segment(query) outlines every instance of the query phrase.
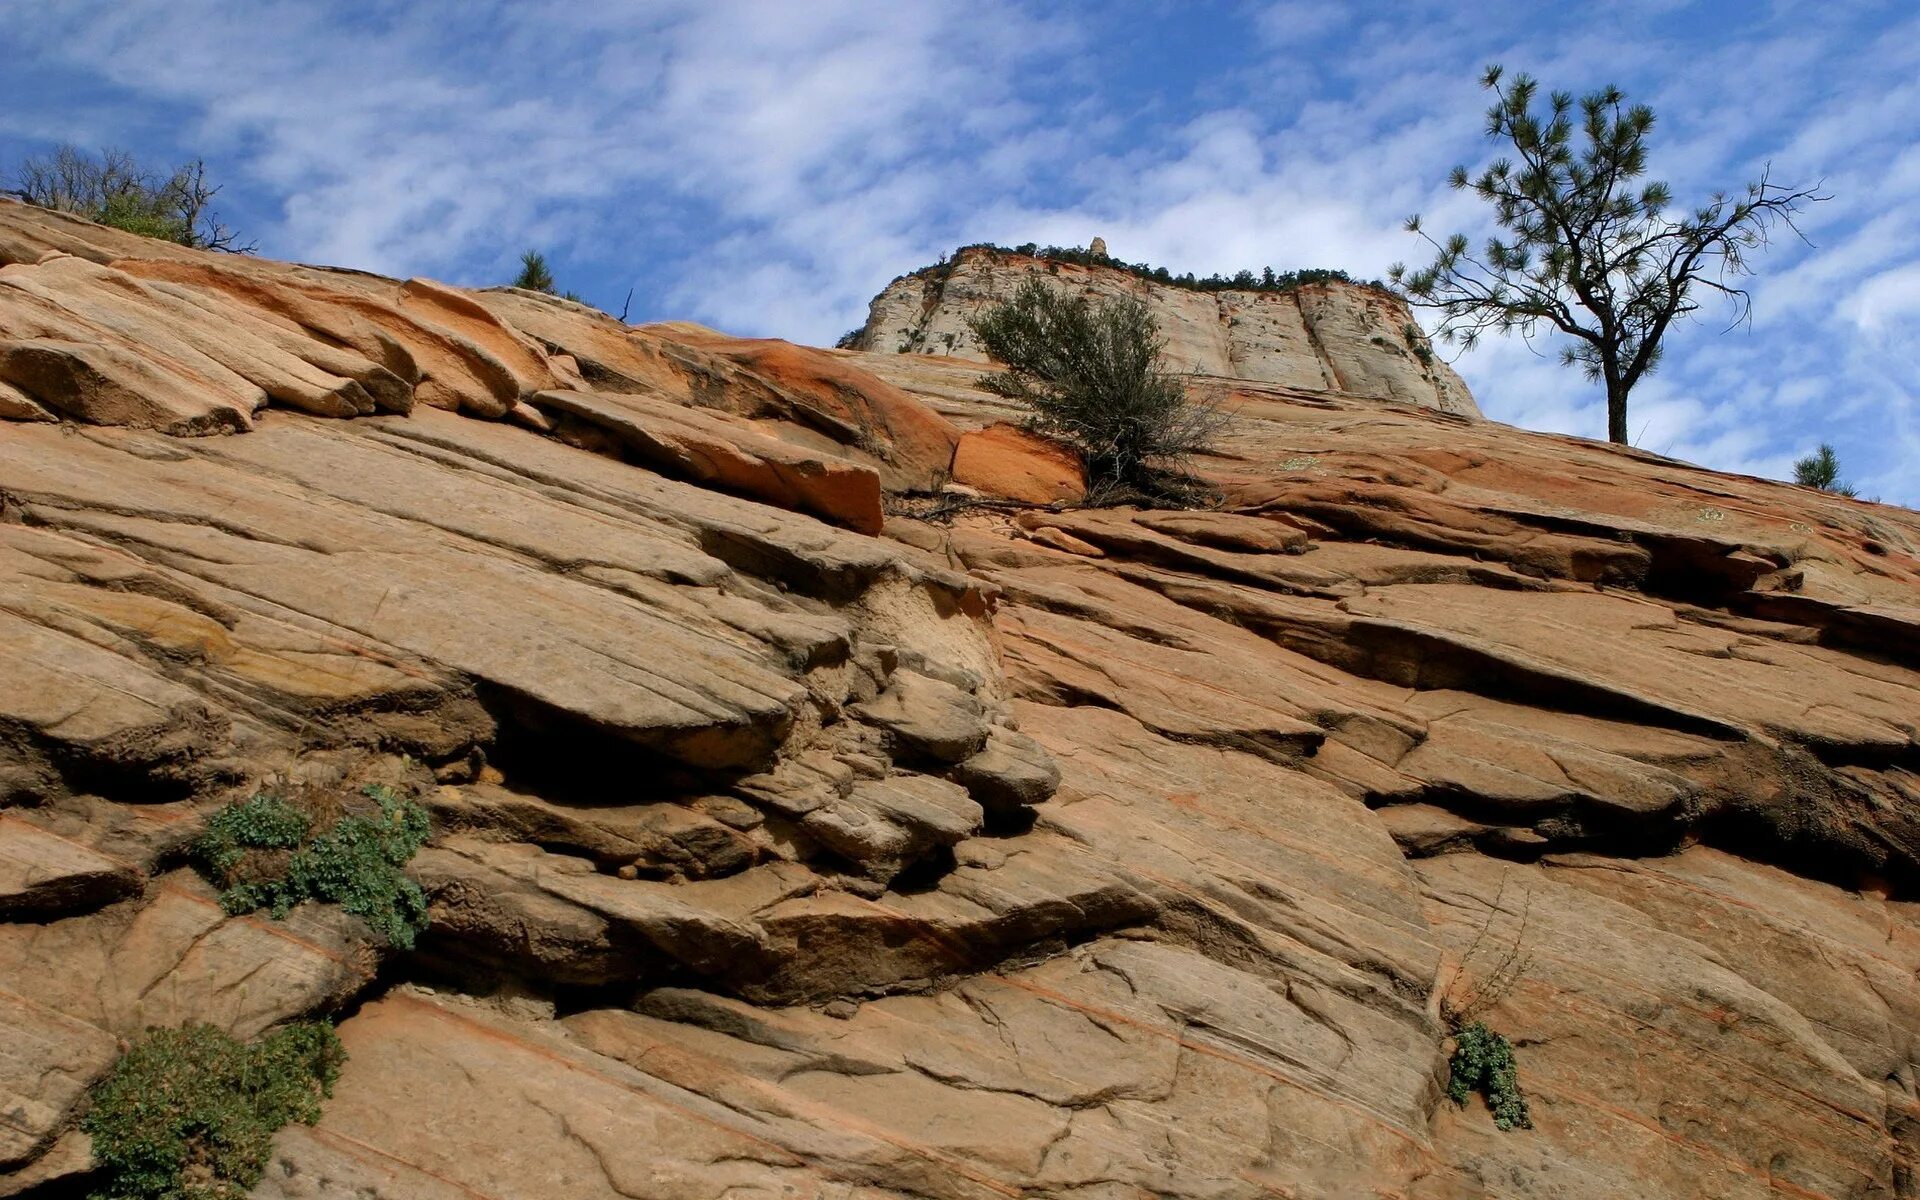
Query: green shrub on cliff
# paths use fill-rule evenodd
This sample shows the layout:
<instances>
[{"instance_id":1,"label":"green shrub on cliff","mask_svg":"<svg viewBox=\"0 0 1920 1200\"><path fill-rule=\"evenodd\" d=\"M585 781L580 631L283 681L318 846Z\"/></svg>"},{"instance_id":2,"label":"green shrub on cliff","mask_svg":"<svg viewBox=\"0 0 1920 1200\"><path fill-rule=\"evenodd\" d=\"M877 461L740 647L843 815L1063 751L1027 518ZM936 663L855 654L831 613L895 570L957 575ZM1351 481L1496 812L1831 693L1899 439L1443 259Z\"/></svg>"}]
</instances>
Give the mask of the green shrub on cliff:
<instances>
[{"instance_id":1,"label":"green shrub on cliff","mask_svg":"<svg viewBox=\"0 0 1920 1200\"><path fill-rule=\"evenodd\" d=\"M529 249L521 255L522 271L509 283L511 287L554 295L573 302L581 303L581 297L573 291L560 292L547 261L541 252Z\"/></svg>"},{"instance_id":2,"label":"green shrub on cliff","mask_svg":"<svg viewBox=\"0 0 1920 1200\"><path fill-rule=\"evenodd\" d=\"M1166 496L1179 490L1173 475L1186 456L1204 447L1224 424L1224 416L1215 406L1190 399L1182 380L1164 369L1158 325L1145 304L1131 297L1095 302L1031 277L1024 281L1011 299L993 306L969 323L987 352L1007 369L983 380L982 387L1027 406L1034 429L1078 449L1087 469L1090 494Z\"/></svg>"},{"instance_id":3,"label":"green shrub on cliff","mask_svg":"<svg viewBox=\"0 0 1920 1200\"><path fill-rule=\"evenodd\" d=\"M1499 1130L1532 1127L1528 1105L1519 1088L1512 1044L1506 1037L1493 1031L1481 1021L1466 1025L1455 1035L1456 1047L1451 1057L1447 1094L1456 1105L1464 1105L1469 1095L1477 1091L1483 1096Z\"/></svg>"},{"instance_id":4,"label":"green shrub on cliff","mask_svg":"<svg viewBox=\"0 0 1920 1200\"><path fill-rule=\"evenodd\" d=\"M126 1052L93 1091L91 1107L80 1124L92 1139L94 1162L105 1178L92 1200L242 1200L258 1182L269 1159L273 1134L291 1121L314 1124L346 1057L332 1026L321 1020L283 1026L246 1045L211 1024L152 1030Z\"/></svg>"},{"instance_id":5,"label":"green shrub on cliff","mask_svg":"<svg viewBox=\"0 0 1920 1200\"><path fill-rule=\"evenodd\" d=\"M214 882L222 888L221 903L232 914L267 908L277 920L305 900L333 901L365 921L396 947L410 948L427 923L427 901L422 891L401 869L430 835L428 815L421 805L377 784L351 798L313 790L292 801L267 792L227 806L213 817L194 850Z\"/></svg>"},{"instance_id":6,"label":"green shrub on cliff","mask_svg":"<svg viewBox=\"0 0 1920 1200\"><path fill-rule=\"evenodd\" d=\"M1821 443L1815 453L1795 461L1795 483L1852 498L1857 495L1855 488L1839 479L1840 467L1837 455L1830 443Z\"/></svg>"}]
</instances>

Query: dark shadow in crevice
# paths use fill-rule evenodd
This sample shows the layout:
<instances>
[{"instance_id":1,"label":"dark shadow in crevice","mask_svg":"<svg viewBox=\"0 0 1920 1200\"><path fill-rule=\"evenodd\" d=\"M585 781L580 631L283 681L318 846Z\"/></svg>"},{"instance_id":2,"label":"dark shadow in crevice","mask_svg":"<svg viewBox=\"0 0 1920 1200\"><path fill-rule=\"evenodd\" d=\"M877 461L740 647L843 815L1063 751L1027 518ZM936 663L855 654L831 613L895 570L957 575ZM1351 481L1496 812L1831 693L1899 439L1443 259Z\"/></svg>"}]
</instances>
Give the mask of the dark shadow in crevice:
<instances>
[{"instance_id":1,"label":"dark shadow in crevice","mask_svg":"<svg viewBox=\"0 0 1920 1200\"><path fill-rule=\"evenodd\" d=\"M629 805L723 791L738 772L698 772L661 753L573 715L497 688L482 688L481 701L497 721L498 732L488 751L488 763L503 774L507 788L567 806L581 808Z\"/></svg>"},{"instance_id":2,"label":"dark shadow in crevice","mask_svg":"<svg viewBox=\"0 0 1920 1200\"><path fill-rule=\"evenodd\" d=\"M1862 844L1850 845L1829 836L1810 834L1808 826L1795 824L1794 815L1742 806L1729 806L1703 820L1697 830L1700 841L1727 853L1777 867L1793 875L1824 882L1847 891L1875 891L1898 903L1920 899L1920 871L1912 862L1902 860L1897 849L1890 852L1867 841L1866 830L1854 830Z\"/></svg>"},{"instance_id":3,"label":"dark shadow in crevice","mask_svg":"<svg viewBox=\"0 0 1920 1200\"><path fill-rule=\"evenodd\" d=\"M954 850L949 847L937 847L898 873L888 884L888 892L901 895L921 894L935 890L941 881L958 866Z\"/></svg>"}]
</instances>

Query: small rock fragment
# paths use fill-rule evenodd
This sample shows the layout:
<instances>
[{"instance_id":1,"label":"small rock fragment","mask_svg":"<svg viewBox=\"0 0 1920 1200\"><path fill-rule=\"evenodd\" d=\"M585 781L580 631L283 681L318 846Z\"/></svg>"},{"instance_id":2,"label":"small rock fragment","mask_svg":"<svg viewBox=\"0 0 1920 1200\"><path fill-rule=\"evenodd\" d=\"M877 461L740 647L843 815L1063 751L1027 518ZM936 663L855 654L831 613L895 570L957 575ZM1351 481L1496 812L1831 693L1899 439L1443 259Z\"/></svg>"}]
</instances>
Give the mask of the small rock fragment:
<instances>
[{"instance_id":1,"label":"small rock fragment","mask_svg":"<svg viewBox=\"0 0 1920 1200\"><path fill-rule=\"evenodd\" d=\"M987 741L988 726L980 700L956 687L913 671L901 670L894 675L887 690L873 700L855 707L862 718L888 731L903 750L944 763L957 763L977 753Z\"/></svg>"}]
</instances>

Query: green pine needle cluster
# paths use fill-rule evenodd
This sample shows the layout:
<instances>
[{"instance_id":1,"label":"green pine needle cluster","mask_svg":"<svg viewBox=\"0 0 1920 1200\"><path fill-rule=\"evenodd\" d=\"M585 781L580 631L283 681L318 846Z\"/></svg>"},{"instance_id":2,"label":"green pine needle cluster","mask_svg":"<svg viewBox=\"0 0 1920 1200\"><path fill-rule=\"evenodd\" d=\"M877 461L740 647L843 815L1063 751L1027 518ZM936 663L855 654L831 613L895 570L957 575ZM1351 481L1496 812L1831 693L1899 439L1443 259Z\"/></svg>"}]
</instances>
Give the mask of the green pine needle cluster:
<instances>
[{"instance_id":1,"label":"green pine needle cluster","mask_svg":"<svg viewBox=\"0 0 1920 1200\"><path fill-rule=\"evenodd\" d=\"M1836 452L1830 444L1822 443L1814 453L1795 462L1795 482L1800 485L1815 488L1842 496L1853 497L1858 494L1853 487L1840 479L1840 465Z\"/></svg>"},{"instance_id":2,"label":"green pine needle cluster","mask_svg":"<svg viewBox=\"0 0 1920 1200\"><path fill-rule=\"evenodd\" d=\"M1477 1091L1483 1096L1500 1131L1532 1127L1528 1105L1519 1087L1512 1044L1506 1037L1493 1031L1485 1023L1476 1021L1462 1028L1456 1036L1456 1046L1450 1061L1450 1075L1447 1087L1448 1097L1458 1105L1464 1105L1469 1095Z\"/></svg>"},{"instance_id":3,"label":"green pine needle cluster","mask_svg":"<svg viewBox=\"0 0 1920 1200\"><path fill-rule=\"evenodd\" d=\"M323 1020L287 1025L246 1045L211 1024L152 1030L126 1053L95 1088L82 1127L91 1136L94 1160L105 1180L91 1200L242 1200L259 1180L270 1157L273 1134L291 1121L314 1124L346 1057L332 1026Z\"/></svg>"},{"instance_id":4,"label":"green pine needle cluster","mask_svg":"<svg viewBox=\"0 0 1920 1200\"><path fill-rule=\"evenodd\" d=\"M311 814L269 792L230 805L215 815L194 850L216 883L222 886L221 905L236 915L265 908L278 920L304 900L334 902L361 918L393 945L409 950L428 921L426 895L401 870L430 835L427 810L383 786L371 785L362 793L377 806L376 812L344 814L325 828L318 828Z\"/></svg>"}]
</instances>

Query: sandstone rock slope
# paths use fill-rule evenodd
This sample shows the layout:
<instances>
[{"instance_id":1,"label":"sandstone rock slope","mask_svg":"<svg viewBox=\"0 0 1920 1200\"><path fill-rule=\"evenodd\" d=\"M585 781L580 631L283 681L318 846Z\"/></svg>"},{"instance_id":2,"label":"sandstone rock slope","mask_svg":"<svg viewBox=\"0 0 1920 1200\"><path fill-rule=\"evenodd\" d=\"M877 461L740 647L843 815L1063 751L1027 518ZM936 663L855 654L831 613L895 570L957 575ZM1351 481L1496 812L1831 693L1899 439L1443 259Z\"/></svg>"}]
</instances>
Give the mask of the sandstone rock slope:
<instances>
[{"instance_id":1,"label":"sandstone rock slope","mask_svg":"<svg viewBox=\"0 0 1920 1200\"><path fill-rule=\"evenodd\" d=\"M1313 385L1227 381L1234 431L1200 466L1226 498L1219 510L1168 512L930 501L967 438L1016 418L954 357L820 351L676 325L632 329L566 301L187 252L8 203L0 212L0 831L0 1196L87 1194L86 1091L144 1027L206 1020L245 1037L297 1016L332 1016L351 1058L319 1124L283 1129L257 1196L374 1200L588 1197L1902 1197L1920 1193L1920 521L1911 513ZM388 784L432 810L433 840L407 867L431 897L431 926L404 955L332 905L229 917L184 850L224 801L306 783ZM1446 1101L1448 1015L1463 1006L1514 1041L1534 1128L1499 1132L1483 1104Z\"/></svg>"},{"instance_id":2,"label":"sandstone rock slope","mask_svg":"<svg viewBox=\"0 0 1920 1200\"><path fill-rule=\"evenodd\" d=\"M1480 415L1465 382L1435 352L1400 298L1373 286L1335 281L1308 283L1283 293L1252 290L1198 291L1145 279L1114 267L1053 261L986 247L966 247L949 260L896 279L873 300L867 321L850 342L855 349L881 353L908 353L984 361L986 357L968 321L1013 292L1025 278L1041 276L1074 293L1103 299L1126 295L1141 298L1158 318L1170 366L1182 372L1400 402L1461 415Z\"/></svg>"}]
</instances>

